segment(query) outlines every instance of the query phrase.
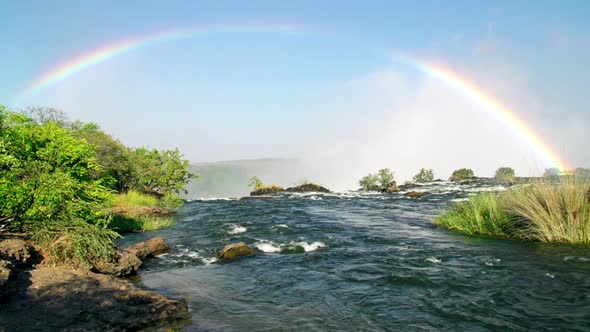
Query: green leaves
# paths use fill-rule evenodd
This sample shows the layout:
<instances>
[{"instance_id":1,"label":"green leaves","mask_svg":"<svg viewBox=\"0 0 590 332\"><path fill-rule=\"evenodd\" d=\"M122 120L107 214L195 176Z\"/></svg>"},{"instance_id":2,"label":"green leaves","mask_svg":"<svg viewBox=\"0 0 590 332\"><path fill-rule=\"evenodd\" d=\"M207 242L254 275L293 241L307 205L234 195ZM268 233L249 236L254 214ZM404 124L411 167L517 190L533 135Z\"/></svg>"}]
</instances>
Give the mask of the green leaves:
<instances>
[{"instance_id":1,"label":"green leaves","mask_svg":"<svg viewBox=\"0 0 590 332\"><path fill-rule=\"evenodd\" d=\"M359 181L359 185L361 186L362 190L371 191L377 191L384 190L390 183L394 181L394 173L390 169L386 168L385 169L381 169L375 174L369 174L364 177Z\"/></svg>"},{"instance_id":2,"label":"green leaves","mask_svg":"<svg viewBox=\"0 0 590 332\"><path fill-rule=\"evenodd\" d=\"M451 181L459 181L468 179L476 177L475 176L473 170L466 168L462 168L454 171L449 179Z\"/></svg>"},{"instance_id":3,"label":"green leaves","mask_svg":"<svg viewBox=\"0 0 590 332\"><path fill-rule=\"evenodd\" d=\"M420 183L431 182L434 180L434 176L433 171L432 169L428 169L422 168L413 178L414 182Z\"/></svg>"}]
</instances>

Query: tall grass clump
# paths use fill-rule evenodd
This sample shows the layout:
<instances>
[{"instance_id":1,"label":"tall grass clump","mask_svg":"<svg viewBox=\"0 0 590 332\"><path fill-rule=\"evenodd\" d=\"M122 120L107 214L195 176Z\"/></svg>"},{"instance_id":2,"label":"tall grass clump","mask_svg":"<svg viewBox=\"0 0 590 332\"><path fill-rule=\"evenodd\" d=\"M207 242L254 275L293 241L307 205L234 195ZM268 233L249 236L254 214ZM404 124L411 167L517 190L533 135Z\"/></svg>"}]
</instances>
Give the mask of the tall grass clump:
<instances>
[{"instance_id":1,"label":"tall grass clump","mask_svg":"<svg viewBox=\"0 0 590 332\"><path fill-rule=\"evenodd\" d=\"M461 202L455 205L435 219L434 223L446 228L470 234L475 234L499 237L509 237L523 240L590 245L590 180L569 176L554 180L542 179L522 187L497 194L489 193L480 194L471 198L466 202Z\"/></svg>"},{"instance_id":2,"label":"tall grass clump","mask_svg":"<svg viewBox=\"0 0 590 332\"><path fill-rule=\"evenodd\" d=\"M590 180L573 177L565 177L553 183L546 180L540 180L528 186L510 192L508 196L509 208L517 220L520 227L518 237L525 239L544 242L555 242L585 244L590 244Z\"/></svg>"},{"instance_id":3,"label":"tall grass clump","mask_svg":"<svg viewBox=\"0 0 590 332\"><path fill-rule=\"evenodd\" d=\"M442 215L435 219L434 223L449 229L474 235L478 234L481 235L501 237L508 237L510 232L511 219L506 207L506 202L505 198L495 193L484 193L479 195L470 197L468 201L457 203Z\"/></svg>"},{"instance_id":4,"label":"tall grass clump","mask_svg":"<svg viewBox=\"0 0 590 332\"><path fill-rule=\"evenodd\" d=\"M107 227L120 233L152 231L171 226L175 220L172 215L175 210L182 206L183 201L178 195L172 194L167 194L160 197L135 191L130 191L117 195L112 204L111 213L111 220Z\"/></svg>"}]
</instances>

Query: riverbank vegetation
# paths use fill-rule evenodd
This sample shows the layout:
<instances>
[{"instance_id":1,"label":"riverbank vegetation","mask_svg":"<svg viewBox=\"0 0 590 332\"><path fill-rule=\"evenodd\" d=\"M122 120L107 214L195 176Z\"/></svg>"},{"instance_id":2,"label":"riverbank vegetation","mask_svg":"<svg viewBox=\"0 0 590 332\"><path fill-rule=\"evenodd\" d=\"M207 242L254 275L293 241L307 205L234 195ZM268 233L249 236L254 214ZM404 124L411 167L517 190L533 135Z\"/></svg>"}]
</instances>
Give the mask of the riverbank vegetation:
<instances>
[{"instance_id":1,"label":"riverbank vegetation","mask_svg":"<svg viewBox=\"0 0 590 332\"><path fill-rule=\"evenodd\" d=\"M133 221L138 215L130 213L142 206L145 213L147 203L163 210L172 210L181 204L179 194L189 180L195 176L187 170L188 163L178 150L164 150L126 147L111 136L102 131L97 124L69 121L63 112L50 109L35 108L23 113L11 111L0 105L0 231L26 233L49 263L91 266L97 261L110 259L116 250L112 240L119 236L116 231L123 221L112 223L119 215ZM147 223L139 218L134 230L150 229L155 226L139 226Z\"/></svg>"},{"instance_id":2,"label":"riverbank vegetation","mask_svg":"<svg viewBox=\"0 0 590 332\"><path fill-rule=\"evenodd\" d=\"M359 184L362 190L369 191L384 191L394 180L394 172L387 168L383 168L385 169L381 169L376 173L367 175L360 180L359 179Z\"/></svg>"},{"instance_id":3,"label":"riverbank vegetation","mask_svg":"<svg viewBox=\"0 0 590 332\"><path fill-rule=\"evenodd\" d=\"M486 193L472 197L467 201L456 204L434 221L438 225L464 233L545 242L555 242L590 245L590 180L586 178L579 178L571 176L565 176L555 180L538 180L527 185L499 193Z\"/></svg>"},{"instance_id":4,"label":"riverbank vegetation","mask_svg":"<svg viewBox=\"0 0 590 332\"><path fill-rule=\"evenodd\" d=\"M458 169L453 172L449 179L451 181L460 181L475 178L475 175L472 169L466 168L460 168L462 169Z\"/></svg>"},{"instance_id":5,"label":"riverbank vegetation","mask_svg":"<svg viewBox=\"0 0 590 332\"><path fill-rule=\"evenodd\" d=\"M413 177L413 181L416 183L423 183L430 182L434 181L434 174L432 169L427 169L423 168Z\"/></svg>"}]
</instances>

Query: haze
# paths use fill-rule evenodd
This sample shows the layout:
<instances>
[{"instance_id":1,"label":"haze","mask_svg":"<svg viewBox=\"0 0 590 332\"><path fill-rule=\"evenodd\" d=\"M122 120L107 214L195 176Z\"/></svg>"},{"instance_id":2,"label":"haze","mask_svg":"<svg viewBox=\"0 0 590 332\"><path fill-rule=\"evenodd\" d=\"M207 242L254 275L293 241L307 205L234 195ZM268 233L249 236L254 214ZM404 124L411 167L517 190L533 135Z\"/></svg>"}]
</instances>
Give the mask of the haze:
<instances>
[{"instance_id":1,"label":"haze","mask_svg":"<svg viewBox=\"0 0 590 332\"><path fill-rule=\"evenodd\" d=\"M309 179L339 189L352 189L360 176L387 166L395 171L397 180L410 179L420 167L433 168L437 177L446 178L455 168L470 167L479 175L490 176L498 166L514 166L518 175L538 175L549 166L519 136L459 92L394 58L399 54L428 59L447 66L510 108L572 167L590 167L588 148L590 117L588 87L590 83L590 3L586 1L550 2L521 1L472 2L383 2L301 1L288 3L256 1L173 1L164 3L102 1L99 5L72 1L22 2L3 3L0 31L2 46L0 102L16 110L34 104L62 109L76 119L96 122L127 145L181 149L192 162L268 158L297 158L299 169L290 178ZM39 74L62 62L106 44L175 27L230 23L267 25L269 29L253 30L210 31L133 50L70 76L24 99L14 100ZM286 23L304 28L290 32L271 27Z\"/></svg>"}]
</instances>

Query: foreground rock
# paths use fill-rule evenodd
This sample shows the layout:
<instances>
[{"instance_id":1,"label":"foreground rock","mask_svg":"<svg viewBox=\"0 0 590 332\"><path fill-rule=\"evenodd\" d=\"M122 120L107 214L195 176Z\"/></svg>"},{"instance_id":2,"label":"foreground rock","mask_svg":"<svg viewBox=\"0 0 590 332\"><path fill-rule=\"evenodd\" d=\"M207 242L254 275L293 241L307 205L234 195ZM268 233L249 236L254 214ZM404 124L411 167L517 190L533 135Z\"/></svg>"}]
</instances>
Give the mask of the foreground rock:
<instances>
[{"instance_id":1,"label":"foreground rock","mask_svg":"<svg viewBox=\"0 0 590 332\"><path fill-rule=\"evenodd\" d=\"M82 331L109 331L138 330L147 328L179 325L188 320L190 316L184 303L166 298L153 292L144 290L125 280L110 276L97 274L87 271L69 270L43 267L34 270L20 272L14 280L10 281L6 298L0 311L0 330L15 331L51 330Z\"/></svg>"},{"instance_id":2,"label":"foreground rock","mask_svg":"<svg viewBox=\"0 0 590 332\"><path fill-rule=\"evenodd\" d=\"M305 184L294 187L287 188L286 191L289 192L305 193L310 192L330 193L331 191L328 189L322 186L316 184L310 183L306 184Z\"/></svg>"},{"instance_id":3,"label":"foreground rock","mask_svg":"<svg viewBox=\"0 0 590 332\"><path fill-rule=\"evenodd\" d=\"M255 255L256 251L243 242L238 242L240 243L235 243L227 245L223 249L218 252L218 259L228 260L240 257Z\"/></svg>"},{"instance_id":4,"label":"foreground rock","mask_svg":"<svg viewBox=\"0 0 590 332\"><path fill-rule=\"evenodd\" d=\"M430 192L422 192L413 191L403 194L407 197L412 198L419 198L428 195L430 195Z\"/></svg>"},{"instance_id":5,"label":"foreground rock","mask_svg":"<svg viewBox=\"0 0 590 332\"><path fill-rule=\"evenodd\" d=\"M126 252L131 253L138 257L139 259L143 260L147 258L154 257L170 251L170 247L164 240L162 237L156 237L146 241L136 244L125 249Z\"/></svg>"},{"instance_id":6,"label":"foreground rock","mask_svg":"<svg viewBox=\"0 0 590 332\"><path fill-rule=\"evenodd\" d=\"M103 274L107 274L119 277L124 277L128 276L135 275L143 262L134 254L129 252L120 252L110 261L101 261L96 263L94 267L94 272L98 272Z\"/></svg>"},{"instance_id":7,"label":"foreground rock","mask_svg":"<svg viewBox=\"0 0 590 332\"><path fill-rule=\"evenodd\" d=\"M269 195L276 194L282 192L286 191L285 190L284 188L279 186L273 185L274 186L265 187L257 189L251 192L250 195L253 196Z\"/></svg>"},{"instance_id":8,"label":"foreground rock","mask_svg":"<svg viewBox=\"0 0 590 332\"><path fill-rule=\"evenodd\" d=\"M0 259L8 260L16 266L23 266L29 263L31 256L31 252L30 247L24 240L18 239L7 239L0 241Z\"/></svg>"},{"instance_id":9,"label":"foreground rock","mask_svg":"<svg viewBox=\"0 0 590 332\"><path fill-rule=\"evenodd\" d=\"M2 298L3 292L4 289L6 284L9 280L11 278L13 271L13 267L11 263L7 261L3 260L0 260L0 299Z\"/></svg>"}]
</instances>

